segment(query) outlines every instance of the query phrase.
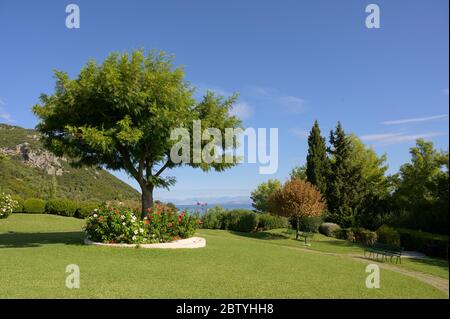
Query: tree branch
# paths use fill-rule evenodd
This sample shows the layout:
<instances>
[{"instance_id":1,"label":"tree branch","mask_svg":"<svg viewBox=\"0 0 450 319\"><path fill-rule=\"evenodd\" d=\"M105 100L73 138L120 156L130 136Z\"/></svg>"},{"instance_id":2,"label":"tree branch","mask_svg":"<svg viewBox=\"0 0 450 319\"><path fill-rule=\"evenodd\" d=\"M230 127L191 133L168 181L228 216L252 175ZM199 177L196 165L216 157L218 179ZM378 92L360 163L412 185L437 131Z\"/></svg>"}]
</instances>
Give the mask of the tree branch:
<instances>
[{"instance_id":1,"label":"tree branch","mask_svg":"<svg viewBox=\"0 0 450 319\"><path fill-rule=\"evenodd\" d=\"M154 176L158 177L169 165L171 160L170 161L170 157L165 164L160 168Z\"/></svg>"}]
</instances>

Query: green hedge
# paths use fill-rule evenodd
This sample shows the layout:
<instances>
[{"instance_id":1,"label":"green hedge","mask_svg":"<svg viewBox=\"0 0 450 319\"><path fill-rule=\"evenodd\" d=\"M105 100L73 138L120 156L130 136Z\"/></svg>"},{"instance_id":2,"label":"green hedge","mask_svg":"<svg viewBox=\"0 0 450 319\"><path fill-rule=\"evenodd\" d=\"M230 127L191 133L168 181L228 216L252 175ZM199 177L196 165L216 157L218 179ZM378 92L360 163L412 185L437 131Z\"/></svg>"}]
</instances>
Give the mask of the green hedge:
<instances>
[{"instance_id":1,"label":"green hedge","mask_svg":"<svg viewBox=\"0 0 450 319\"><path fill-rule=\"evenodd\" d=\"M31 198L26 200L25 199L23 206L23 212L28 213L32 213L41 214L45 212L46 203L44 200L36 198Z\"/></svg>"},{"instance_id":2,"label":"green hedge","mask_svg":"<svg viewBox=\"0 0 450 319\"><path fill-rule=\"evenodd\" d=\"M16 201L17 203L13 208L13 213L22 213L24 209L24 199L22 197L15 195L11 197L13 198L12 199Z\"/></svg>"},{"instance_id":3,"label":"green hedge","mask_svg":"<svg viewBox=\"0 0 450 319\"><path fill-rule=\"evenodd\" d=\"M415 250L426 254L431 257L435 257L448 258L448 253L449 237L445 235L435 234L415 230L405 229L397 229L400 236L401 245L407 250Z\"/></svg>"},{"instance_id":4,"label":"green hedge","mask_svg":"<svg viewBox=\"0 0 450 319\"><path fill-rule=\"evenodd\" d=\"M208 212L201 217L202 221L202 228L213 229L220 229L237 231L242 232L249 232L254 231L257 229L259 221L258 214L257 214L250 210L240 209L228 210L230 211L225 210L220 207L215 207L215 208L208 210Z\"/></svg>"},{"instance_id":5,"label":"green hedge","mask_svg":"<svg viewBox=\"0 0 450 319\"><path fill-rule=\"evenodd\" d=\"M62 216L73 217L77 211L78 205L77 203L73 201L68 199L59 198L49 199L48 201L45 208L47 213L50 214L60 215Z\"/></svg>"},{"instance_id":6,"label":"green hedge","mask_svg":"<svg viewBox=\"0 0 450 319\"><path fill-rule=\"evenodd\" d=\"M377 240L377 233L363 228L362 227L358 227L356 228L352 228L336 229L334 232L336 238L342 239L350 241L359 243L365 245L373 245Z\"/></svg>"},{"instance_id":7,"label":"green hedge","mask_svg":"<svg viewBox=\"0 0 450 319\"><path fill-rule=\"evenodd\" d=\"M264 230L268 230L280 228L287 228L289 224L289 220L285 217L274 215L267 213L263 213L265 214L258 215L258 229Z\"/></svg>"},{"instance_id":8,"label":"green hedge","mask_svg":"<svg viewBox=\"0 0 450 319\"><path fill-rule=\"evenodd\" d=\"M201 218L202 222L201 227L207 229L221 229L222 227L223 213L224 215L227 211L220 206L218 205L214 207L209 209L208 210L203 216L202 214Z\"/></svg>"},{"instance_id":9,"label":"green hedge","mask_svg":"<svg viewBox=\"0 0 450 319\"><path fill-rule=\"evenodd\" d=\"M340 226L334 223L326 222L327 223L322 223L319 227L319 232L324 235L328 237L338 237L340 234L340 230L341 230Z\"/></svg>"},{"instance_id":10,"label":"green hedge","mask_svg":"<svg viewBox=\"0 0 450 319\"><path fill-rule=\"evenodd\" d=\"M94 210L99 208L101 205L101 203L97 202L93 202L87 201L79 204L75 214L75 217L82 219L87 218Z\"/></svg>"},{"instance_id":11,"label":"green hedge","mask_svg":"<svg viewBox=\"0 0 450 319\"><path fill-rule=\"evenodd\" d=\"M317 233L318 231L319 233L319 228L323 221L321 217L307 217L305 218L301 218L299 221L299 229L300 231ZM291 224L293 229L296 229L296 219L294 218L293 217L290 221Z\"/></svg>"},{"instance_id":12,"label":"green hedge","mask_svg":"<svg viewBox=\"0 0 450 319\"><path fill-rule=\"evenodd\" d=\"M394 229L386 225L382 225L376 232L378 237L378 242L385 244L399 247L400 246L401 246L400 234Z\"/></svg>"}]
</instances>

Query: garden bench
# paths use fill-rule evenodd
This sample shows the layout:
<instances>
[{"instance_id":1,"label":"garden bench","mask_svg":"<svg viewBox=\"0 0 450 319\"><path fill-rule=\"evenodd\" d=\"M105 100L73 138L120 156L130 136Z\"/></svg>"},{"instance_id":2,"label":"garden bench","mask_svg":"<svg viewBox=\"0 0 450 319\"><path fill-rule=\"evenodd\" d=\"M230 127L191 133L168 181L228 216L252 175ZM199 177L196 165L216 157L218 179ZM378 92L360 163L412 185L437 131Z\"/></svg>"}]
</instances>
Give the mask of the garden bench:
<instances>
[{"instance_id":1,"label":"garden bench","mask_svg":"<svg viewBox=\"0 0 450 319\"><path fill-rule=\"evenodd\" d=\"M304 243L306 246L310 246L311 238L313 237L314 233L312 232L297 232L296 239L302 238L304 239Z\"/></svg>"},{"instance_id":2,"label":"garden bench","mask_svg":"<svg viewBox=\"0 0 450 319\"><path fill-rule=\"evenodd\" d=\"M381 256L381 261L382 263L385 259L390 258L391 263L394 258L395 258L396 262L400 262L401 264L401 258L403 250L403 249L404 248L395 246L378 243L376 243L373 245L365 247L364 252L364 256L367 257L367 253L369 258L373 258L379 261L379 257Z\"/></svg>"}]
</instances>

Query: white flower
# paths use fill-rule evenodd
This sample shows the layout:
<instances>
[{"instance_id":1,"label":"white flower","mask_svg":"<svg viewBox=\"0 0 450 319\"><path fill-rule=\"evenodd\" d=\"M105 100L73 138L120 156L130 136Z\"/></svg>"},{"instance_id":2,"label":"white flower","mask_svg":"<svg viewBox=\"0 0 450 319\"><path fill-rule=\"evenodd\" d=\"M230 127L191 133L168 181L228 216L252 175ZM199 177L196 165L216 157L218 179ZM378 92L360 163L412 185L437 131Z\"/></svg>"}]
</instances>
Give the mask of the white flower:
<instances>
[{"instance_id":1,"label":"white flower","mask_svg":"<svg viewBox=\"0 0 450 319\"><path fill-rule=\"evenodd\" d=\"M124 222L121 224L124 226L127 224Z\"/></svg>"},{"instance_id":2,"label":"white flower","mask_svg":"<svg viewBox=\"0 0 450 319\"><path fill-rule=\"evenodd\" d=\"M140 233L143 233L144 231L143 227L142 229L141 227L139 230Z\"/></svg>"},{"instance_id":3,"label":"white flower","mask_svg":"<svg viewBox=\"0 0 450 319\"><path fill-rule=\"evenodd\" d=\"M138 230L134 230L134 234L138 235L136 234L138 234Z\"/></svg>"},{"instance_id":4,"label":"white flower","mask_svg":"<svg viewBox=\"0 0 450 319\"><path fill-rule=\"evenodd\" d=\"M136 236L133 236L132 239L133 241L136 240Z\"/></svg>"},{"instance_id":5,"label":"white flower","mask_svg":"<svg viewBox=\"0 0 450 319\"><path fill-rule=\"evenodd\" d=\"M96 214L94 214L93 217L96 218L99 216Z\"/></svg>"},{"instance_id":6,"label":"white flower","mask_svg":"<svg viewBox=\"0 0 450 319\"><path fill-rule=\"evenodd\" d=\"M126 216L122 215L120 216L122 220L126 218L124 217Z\"/></svg>"},{"instance_id":7,"label":"white flower","mask_svg":"<svg viewBox=\"0 0 450 319\"><path fill-rule=\"evenodd\" d=\"M94 209L94 212L98 212L98 209Z\"/></svg>"}]
</instances>

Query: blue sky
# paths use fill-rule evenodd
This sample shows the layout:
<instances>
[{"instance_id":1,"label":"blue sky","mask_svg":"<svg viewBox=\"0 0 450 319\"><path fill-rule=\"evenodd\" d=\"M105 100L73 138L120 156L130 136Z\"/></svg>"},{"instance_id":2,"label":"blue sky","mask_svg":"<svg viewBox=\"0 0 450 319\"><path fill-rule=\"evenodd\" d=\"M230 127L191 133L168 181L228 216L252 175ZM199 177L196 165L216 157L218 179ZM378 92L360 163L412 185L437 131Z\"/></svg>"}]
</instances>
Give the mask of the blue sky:
<instances>
[{"instance_id":1,"label":"blue sky","mask_svg":"<svg viewBox=\"0 0 450 319\"><path fill-rule=\"evenodd\" d=\"M244 164L223 173L205 173L187 167L167 173L178 177L178 183L169 191L156 191L157 199L216 196L246 196L259 183L270 178L285 179L291 169L305 161L307 146L305 134L317 118L326 137L339 119L346 131L359 135L380 154L387 153L391 174L410 158L408 151L418 136L432 140L438 148L448 149L448 56L448 0L394 1L299 1L175 0L161 1L0 1L0 122L34 128L37 121L30 110L42 92L52 93L54 85L52 69L66 70L73 77L91 57L101 62L111 51L125 51L137 48L165 50L176 55L176 64L185 66L187 79L202 90L209 88L225 93L240 92L238 112L247 127L279 127L279 169L275 175L260 175L256 164ZM381 29L365 28L365 6L370 3L378 4L381 11ZM65 7L71 2L79 5L81 13L81 29L67 29ZM120 177L126 179L125 173L118 173Z\"/></svg>"}]
</instances>

